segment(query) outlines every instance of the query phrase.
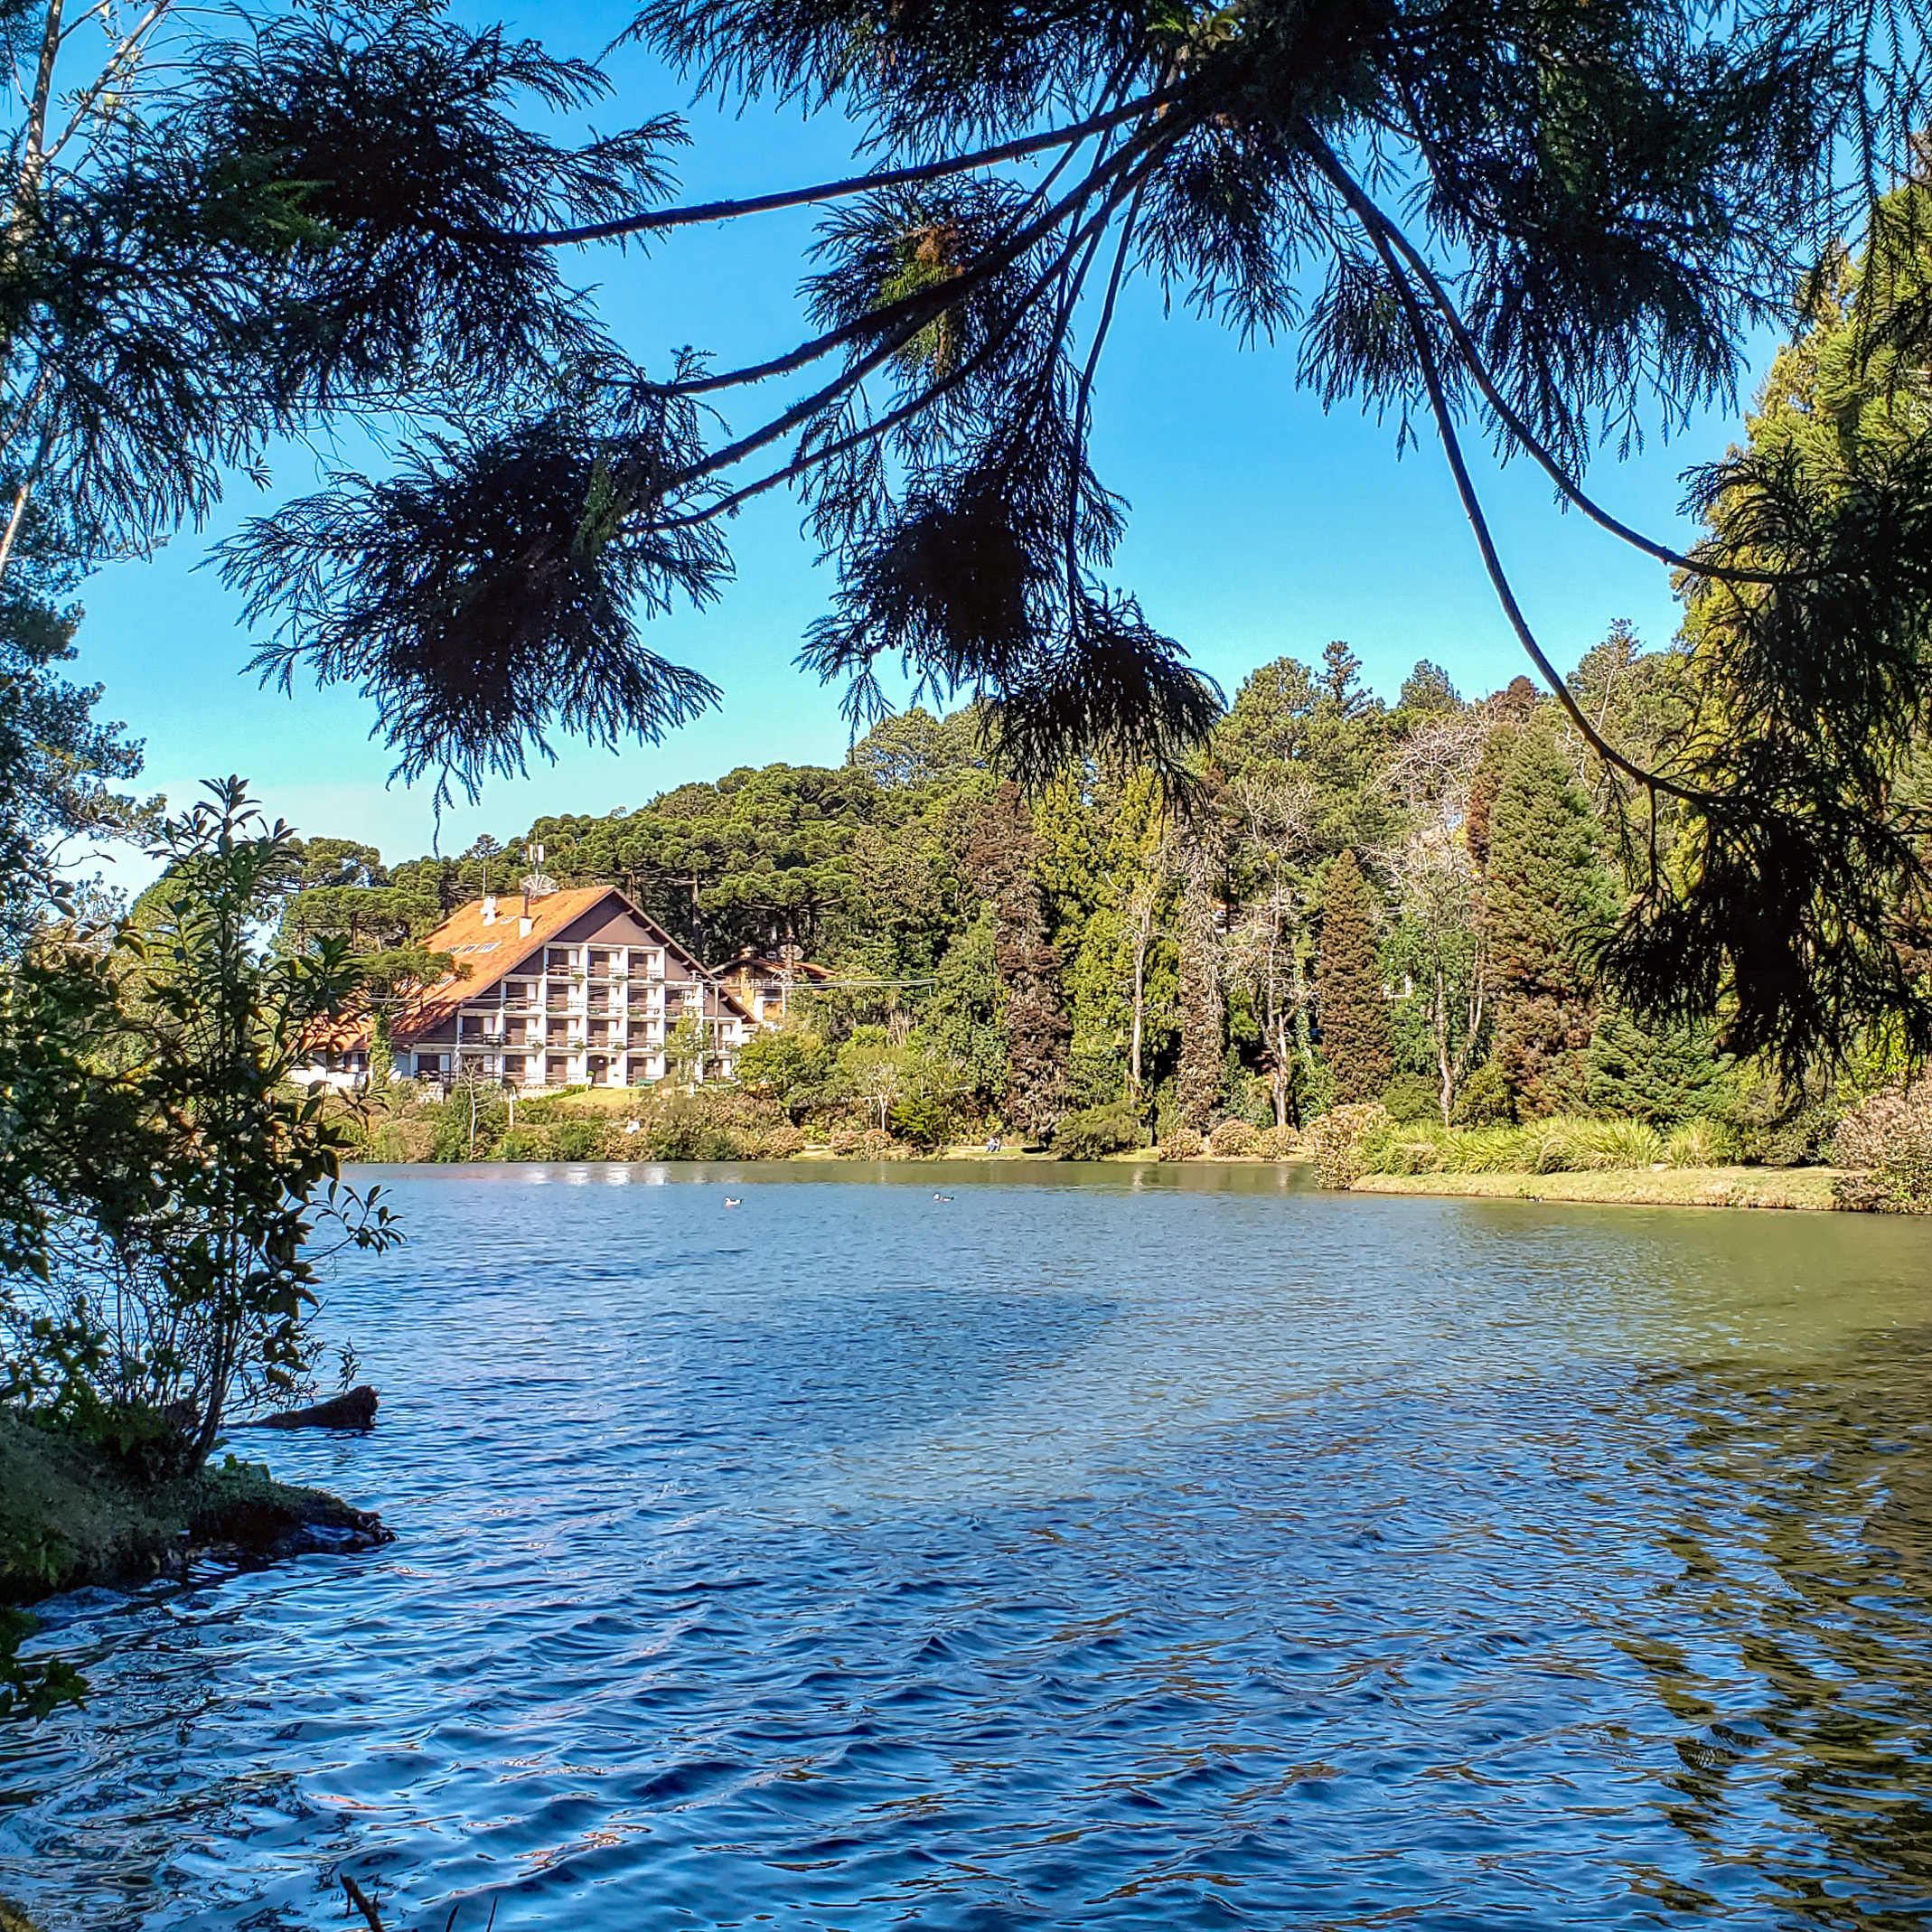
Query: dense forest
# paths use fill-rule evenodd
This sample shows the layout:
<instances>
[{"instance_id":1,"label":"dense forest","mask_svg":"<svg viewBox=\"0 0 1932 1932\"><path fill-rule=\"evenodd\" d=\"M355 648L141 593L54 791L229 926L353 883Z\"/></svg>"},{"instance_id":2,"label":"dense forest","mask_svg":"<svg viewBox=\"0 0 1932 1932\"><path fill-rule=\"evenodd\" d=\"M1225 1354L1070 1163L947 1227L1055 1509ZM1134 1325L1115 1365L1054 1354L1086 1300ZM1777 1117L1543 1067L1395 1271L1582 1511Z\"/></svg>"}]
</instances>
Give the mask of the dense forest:
<instances>
[{"instance_id":1,"label":"dense forest","mask_svg":"<svg viewBox=\"0 0 1932 1932\"><path fill-rule=\"evenodd\" d=\"M386 863L374 849L325 837L309 839L281 930L298 950L331 933L405 960L451 907L489 890L514 890L534 843L558 884L613 881L706 961L790 943L831 971L833 984L802 999L792 1025L746 1053L743 1078L799 1111L851 1086L857 1059L891 1057L889 1123L921 1140L996 1128L1048 1140L1067 1115L1112 1111L1164 1140L1233 1120L1296 1128L1336 1102L1382 1101L1397 1119L1479 1125L1593 1113L1670 1126L1710 1120L1763 1158L1815 1158L1824 1121L1816 1095L1726 1057L1714 1023L1647 1024L1605 994L1596 961L1622 907L1626 870L1610 781L1561 708L1523 680L1487 698L1466 699L1437 664L1419 662L1391 704L1364 687L1355 653L1336 641L1315 666L1286 655L1248 677L1213 736L1192 790L1177 796L1149 770L1071 764L1030 802L986 765L973 713L905 712L872 728L840 765L746 767L604 816L543 817L514 837L479 839L465 854ZM1620 623L1571 675L1573 698L1625 745L1657 746L1690 705L1688 661L1680 650L1650 652Z\"/></svg>"}]
</instances>

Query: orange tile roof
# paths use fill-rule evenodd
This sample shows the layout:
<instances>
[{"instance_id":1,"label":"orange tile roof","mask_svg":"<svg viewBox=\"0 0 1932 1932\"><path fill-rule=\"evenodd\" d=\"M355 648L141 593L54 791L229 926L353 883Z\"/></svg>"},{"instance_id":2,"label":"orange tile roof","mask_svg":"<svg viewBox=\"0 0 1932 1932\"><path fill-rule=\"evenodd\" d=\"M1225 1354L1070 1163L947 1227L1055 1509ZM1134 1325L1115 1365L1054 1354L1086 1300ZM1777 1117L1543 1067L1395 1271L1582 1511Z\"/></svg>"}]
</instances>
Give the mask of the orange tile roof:
<instances>
[{"instance_id":1,"label":"orange tile roof","mask_svg":"<svg viewBox=\"0 0 1932 1932\"><path fill-rule=\"evenodd\" d=\"M422 942L426 951L453 954L457 971L408 997L392 1021L392 1036L399 1041L436 1028L467 999L499 977L515 971L568 925L616 893L614 887L601 886L562 890L530 901L530 932L520 933L523 902L520 894L499 896L495 923L484 924L481 899L460 907Z\"/></svg>"}]
</instances>

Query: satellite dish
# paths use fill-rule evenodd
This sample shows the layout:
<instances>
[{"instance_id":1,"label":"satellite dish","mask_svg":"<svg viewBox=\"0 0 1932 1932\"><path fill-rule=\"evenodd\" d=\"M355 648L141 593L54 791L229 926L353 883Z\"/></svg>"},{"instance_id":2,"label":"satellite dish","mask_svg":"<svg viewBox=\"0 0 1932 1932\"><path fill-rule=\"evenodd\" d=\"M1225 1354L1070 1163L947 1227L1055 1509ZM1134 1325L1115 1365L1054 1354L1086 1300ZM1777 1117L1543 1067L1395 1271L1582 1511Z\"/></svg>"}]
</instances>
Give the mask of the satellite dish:
<instances>
[{"instance_id":1,"label":"satellite dish","mask_svg":"<svg viewBox=\"0 0 1932 1932\"><path fill-rule=\"evenodd\" d=\"M787 966L795 965L803 959L803 949L795 943L788 943L777 948L779 957Z\"/></svg>"}]
</instances>

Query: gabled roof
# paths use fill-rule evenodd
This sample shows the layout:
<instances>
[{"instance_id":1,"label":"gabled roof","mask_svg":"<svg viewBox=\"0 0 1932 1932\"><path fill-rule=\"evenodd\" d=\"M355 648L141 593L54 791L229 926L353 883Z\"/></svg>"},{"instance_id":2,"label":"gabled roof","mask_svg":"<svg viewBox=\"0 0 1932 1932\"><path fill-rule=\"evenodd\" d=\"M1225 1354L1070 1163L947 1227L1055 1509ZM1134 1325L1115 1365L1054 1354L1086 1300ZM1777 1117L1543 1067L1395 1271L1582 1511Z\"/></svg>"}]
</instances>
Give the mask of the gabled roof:
<instances>
[{"instance_id":1,"label":"gabled roof","mask_svg":"<svg viewBox=\"0 0 1932 1932\"><path fill-rule=\"evenodd\" d=\"M408 997L392 1021L392 1036L399 1042L436 1029L464 1004L498 979L520 971L552 941L584 916L614 899L646 930L654 944L662 946L701 978L711 978L705 968L615 886L594 886L558 891L530 901L530 933L521 933L523 902L517 894L500 897L494 923L484 924L482 899L458 908L422 943L427 952L451 953L458 971ZM718 993L740 1018L749 1018L742 1004L721 986Z\"/></svg>"},{"instance_id":2,"label":"gabled roof","mask_svg":"<svg viewBox=\"0 0 1932 1932\"><path fill-rule=\"evenodd\" d=\"M399 1041L435 1029L464 1002L497 979L518 969L575 921L617 893L613 886L587 886L558 891L530 901L530 933L521 933L523 902L520 895L499 897L494 923L483 923L483 900L474 901L456 909L422 942L425 951L452 954L457 970L406 998L391 1022L392 1036Z\"/></svg>"}]
</instances>

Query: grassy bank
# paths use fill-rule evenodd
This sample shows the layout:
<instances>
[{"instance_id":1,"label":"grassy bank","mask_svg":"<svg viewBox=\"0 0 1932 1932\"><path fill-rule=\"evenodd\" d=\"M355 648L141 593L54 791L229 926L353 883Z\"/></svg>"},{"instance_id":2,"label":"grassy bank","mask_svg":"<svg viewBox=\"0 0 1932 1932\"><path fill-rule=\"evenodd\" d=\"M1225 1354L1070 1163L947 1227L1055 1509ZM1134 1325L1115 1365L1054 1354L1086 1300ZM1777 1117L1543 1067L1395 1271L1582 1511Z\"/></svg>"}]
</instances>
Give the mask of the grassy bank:
<instances>
[{"instance_id":1,"label":"grassy bank","mask_svg":"<svg viewBox=\"0 0 1932 1932\"><path fill-rule=\"evenodd\" d=\"M101 1449L42 1430L9 1411L0 1411L0 1602L23 1604L84 1585L126 1585L177 1571L196 1553L227 1550L241 1559L259 1560L315 1548L370 1547L389 1538L377 1518L321 1491L277 1483L263 1465L228 1460L191 1478L156 1484L139 1482Z\"/></svg>"},{"instance_id":2,"label":"grassy bank","mask_svg":"<svg viewBox=\"0 0 1932 1932\"><path fill-rule=\"evenodd\" d=\"M1365 1175L1353 1182L1350 1191L1372 1194L1530 1200L1556 1203L1749 1208L1825 1211L1838 1206L1832 1189L1839 1175L1828 1168L1773 1168L1729 1167L1622 1169L1552 1173L1475 1172Z\"/></svg>"}]
</instances>

